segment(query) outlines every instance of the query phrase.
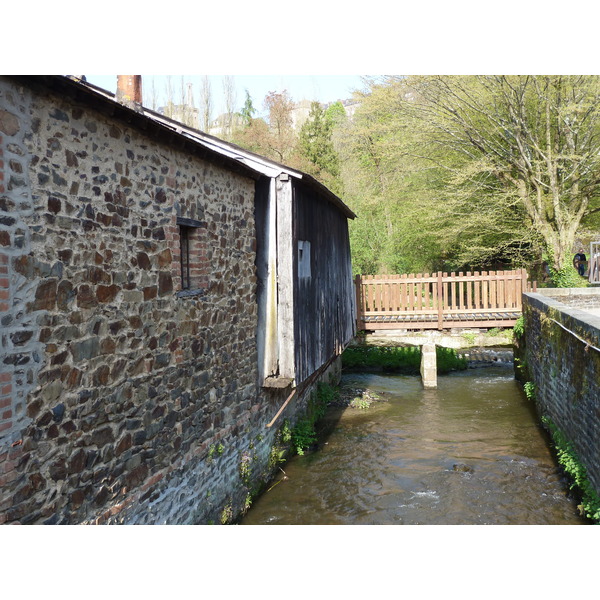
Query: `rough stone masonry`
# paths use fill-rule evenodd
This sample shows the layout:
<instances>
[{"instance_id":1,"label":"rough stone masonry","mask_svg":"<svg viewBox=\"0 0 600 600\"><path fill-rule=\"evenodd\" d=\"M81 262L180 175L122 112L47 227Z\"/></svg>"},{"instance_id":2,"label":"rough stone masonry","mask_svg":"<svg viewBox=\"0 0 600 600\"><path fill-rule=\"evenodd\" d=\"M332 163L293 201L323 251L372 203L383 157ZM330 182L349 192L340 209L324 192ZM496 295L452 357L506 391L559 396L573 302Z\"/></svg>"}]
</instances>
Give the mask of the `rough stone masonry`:
<instances>
[{"instance_id":1,"label":"rough stone masonry","mask_svg":"<svg viewBox=\"0 0 600 600\"><path fill-rule=\"evenodd\" d=\"M525 338L517 349L517 358L526 368L527 376L535 386L536 406L541 413L548 416L573 444L579 458L586 468L589 478L597 493L600 493L600 318L587 309L600 308L600 289L545 289L535 293L524 293L524 304Z\"/></svg>"},{"instance_id":2,"label":"rough stone masonry","mask_svg":"<svg viewBox=\"0 0 600 600\"><path fill-rule=\"evenodd\" d=\"M253 480L266 472L269 452L277 432L264 429L276 410L278 396L265 400L257 383L254 181L166 142L86 103L24 85L10 78L0 78L0 523L202 523L226 521L241 510ZM198 236L192 243L193 274L199 282L191 293L181 294L178 217L195 220Z\"/></svg>"}]
</instances>

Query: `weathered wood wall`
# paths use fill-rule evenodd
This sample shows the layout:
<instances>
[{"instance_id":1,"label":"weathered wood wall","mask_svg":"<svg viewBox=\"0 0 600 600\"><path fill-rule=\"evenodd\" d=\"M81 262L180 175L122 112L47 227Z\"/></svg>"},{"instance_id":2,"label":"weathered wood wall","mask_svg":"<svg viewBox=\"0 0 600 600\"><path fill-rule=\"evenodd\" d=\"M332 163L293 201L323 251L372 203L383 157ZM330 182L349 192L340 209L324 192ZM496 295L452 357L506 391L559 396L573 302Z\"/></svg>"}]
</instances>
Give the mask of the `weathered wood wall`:
<instances>
[{"instance_id":1,"label":"weathered wood wall","mask_svg":"<svg viewBox=\"0 0 600 600\"><path fill-rule=\"evenodd\" d=\"M293 246L294 254L294 315L295 323L294 334L296 350L295 365L296 383L302 382L333 356L340 353L355 334L355 296L352 273L347 218L339 209L306 186L296 183L294 187L293 208L294 215Z\"/></svg>"}]
</instances>

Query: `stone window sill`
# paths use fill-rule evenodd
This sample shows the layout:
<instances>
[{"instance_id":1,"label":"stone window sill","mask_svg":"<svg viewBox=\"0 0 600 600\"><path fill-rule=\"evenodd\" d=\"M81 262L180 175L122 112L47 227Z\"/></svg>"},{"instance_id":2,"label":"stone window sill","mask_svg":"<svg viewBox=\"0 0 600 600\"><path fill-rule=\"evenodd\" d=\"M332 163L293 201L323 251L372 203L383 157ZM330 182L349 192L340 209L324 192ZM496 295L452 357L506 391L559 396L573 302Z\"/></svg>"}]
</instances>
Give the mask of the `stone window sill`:
<instances>
[{"instance_id":1,"label":"stone window sill","mask_svg":"<svg viewBox=\"0 0 600 600\"><path fill-rule=\"evenodd\" d=\"M176 297L179 298L193 297L205 295L206 291L205 289L193 289L191 290L182 290L176 293Z\"/></svg>"}]
</instances>

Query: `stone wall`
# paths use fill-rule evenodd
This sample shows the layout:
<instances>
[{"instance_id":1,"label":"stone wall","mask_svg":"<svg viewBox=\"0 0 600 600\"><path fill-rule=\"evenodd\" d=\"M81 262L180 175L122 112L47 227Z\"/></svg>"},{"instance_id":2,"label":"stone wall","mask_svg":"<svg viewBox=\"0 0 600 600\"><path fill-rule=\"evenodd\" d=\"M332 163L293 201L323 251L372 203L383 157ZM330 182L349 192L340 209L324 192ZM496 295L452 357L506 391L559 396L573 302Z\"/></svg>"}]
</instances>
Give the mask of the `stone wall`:
<instances>
[{"instance_id":1,"label":"stone wall","mask_svg":"<svg viewBox=\"0 0 600 600\"><path fill-rule=\"evenodd\" d=\"M600 308L600 288L570 288L566 289L560 288L543 289L544 296L554 300L569 307L587 309L596 309Z\"/></svg>"},{"instance_id":2,"label":"stone wall","mask_svg":"<svg viewBox=\"0 0 600 600\"><path fill-rule=\"evenodd\" d=\"M263 396L257 380L254 181L165 143L81 102L22 86L9 78L0 78L0 361L0 522L35 523L202 523L232 520L248 503L248 499L273 468L270 452L277 439L277 427L265 428L284 399L282 391ZM178 216L195 220L200 230L197 256L198 286L181 293ZM306 404L306 394L291 406L292 415Z\"/></svg>"},{"instance_id":3,"label":"stone wall","mask_svg":"<svg viewBox=\"0 0 600 600\"><path fill-rule=\"evenodd\" d=\"M600 299L600 290L583 289L579 292L573 288L567 295L565 290L542 290L538 293L528 293L524 295L524 309L525 339L518 346L518 357L525 362L527 378L534 383L536 403L539 411L544 415L548 415L555 424L573 443L580 459L587 469L589 477L596 490L600 494L600 317L579 308L575 308L558 301L557 298L581 296L586 302L591 302L591 296Z\"/></svg>"}]
</instances>

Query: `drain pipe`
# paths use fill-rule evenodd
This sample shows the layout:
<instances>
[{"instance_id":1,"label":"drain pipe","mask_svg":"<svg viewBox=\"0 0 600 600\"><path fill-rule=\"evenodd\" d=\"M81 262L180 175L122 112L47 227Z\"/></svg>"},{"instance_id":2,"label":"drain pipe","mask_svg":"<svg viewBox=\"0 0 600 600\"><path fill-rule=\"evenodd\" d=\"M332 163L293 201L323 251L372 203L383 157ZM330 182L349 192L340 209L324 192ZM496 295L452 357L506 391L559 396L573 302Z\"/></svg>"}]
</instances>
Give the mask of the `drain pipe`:
<instances>
[{"instance_id":1,"label":"drain pipe","mask_svg":"<svg viewBox=\"0 0 600 600\"><path fill-rule=\"evenodd\" d=\"M285 401L271 421L265 426L268 428L272 427L287 406L294 397L304 392L308 386L312 384L334 361L339 355L335 354L300 386L293 389Z\"/></svg>"}]
</instances>

